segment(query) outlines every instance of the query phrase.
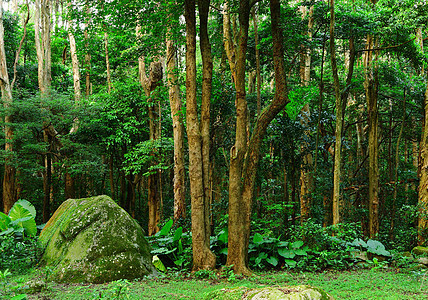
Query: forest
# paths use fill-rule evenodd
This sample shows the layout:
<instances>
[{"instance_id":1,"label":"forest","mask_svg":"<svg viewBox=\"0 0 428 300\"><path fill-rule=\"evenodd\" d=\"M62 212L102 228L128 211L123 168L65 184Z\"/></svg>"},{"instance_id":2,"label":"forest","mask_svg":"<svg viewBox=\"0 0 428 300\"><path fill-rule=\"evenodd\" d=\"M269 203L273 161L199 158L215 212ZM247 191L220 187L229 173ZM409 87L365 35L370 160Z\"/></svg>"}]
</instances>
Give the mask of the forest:
<instances>
[{"instance_id":1,"label":"forest","mask_svg":"<svg viewBox=\"0 0 428 300\"><path fill-rule=\"evenodd\" d=\"M17 201L25 199L35 206L37 225L45 224L65 200L107 194L142 226L154 251L166 267L185 268L199 273L225 266L237 274L250 275L253 271L285 268L301 270L348 269L354 264L348 247L362 248L387 257L428 244L428 83L428 53L424 48L427 38L428 6L425 0L185 0L181 1L151 0L132 1L122 0L0 0L1 176L1 232L7 228L6 218ZM7 260L1 251L0 263ZM0 236L5 240L10 230Z\"/></svg>"}]
</instances>

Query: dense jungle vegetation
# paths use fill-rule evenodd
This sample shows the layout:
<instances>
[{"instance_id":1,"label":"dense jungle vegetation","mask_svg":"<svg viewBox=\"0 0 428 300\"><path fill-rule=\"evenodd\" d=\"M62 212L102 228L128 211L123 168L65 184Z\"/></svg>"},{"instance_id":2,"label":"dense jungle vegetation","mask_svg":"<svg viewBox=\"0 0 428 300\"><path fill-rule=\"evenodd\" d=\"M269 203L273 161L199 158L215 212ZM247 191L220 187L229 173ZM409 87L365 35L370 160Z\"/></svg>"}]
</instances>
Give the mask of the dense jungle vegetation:
<instances>
[{"instance_id":1,"label":"dense jungle vegetation","mask_svg":"<svg viewBox=\"0 0 428 300\"><path fill-rule=\"evenodd\" d=\"M370 253L365 263L372 267L384 266L376 256L382 256L399 268L413 263L400 253L428 244L428 92L426 51L428 6L425 0L324 0L314 1L244 0L124 1L0 0L0 83L2 99L1 114L1 199L2 205L0 266L2 270L34 266L40 251L37 245L35 224L45 224L65 199L107 194L141 224L164 268L191 269L202 277L215 276L207 270L227 266L233 273L248 275L254 270L287 269L318 271L329 269L347 270L356 266L355 253L362 250Z\"/></svg>"}]
</instances>

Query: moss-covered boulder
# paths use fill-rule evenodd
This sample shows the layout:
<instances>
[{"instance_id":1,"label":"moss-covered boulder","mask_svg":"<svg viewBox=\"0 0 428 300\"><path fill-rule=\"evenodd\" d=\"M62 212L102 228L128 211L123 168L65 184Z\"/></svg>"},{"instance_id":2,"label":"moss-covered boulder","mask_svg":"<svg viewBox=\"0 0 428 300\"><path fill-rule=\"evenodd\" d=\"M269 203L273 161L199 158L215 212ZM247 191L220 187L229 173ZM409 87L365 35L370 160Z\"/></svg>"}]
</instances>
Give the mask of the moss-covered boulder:
<instances>
[{"instance_id":1,"label":"moss-covered boulder","mask_svg":"<svg viewBox=\"0 0 428 300\"><path fill-rule=\"evenodd\" d=\"M64 202L57 210L46 225L40 235L40 240L45 249L41 263L54 269L49 279L58 282L79 282L100 283L123 279L133 279L156 273L151 261L150 247L144 236L141 226L133 219L108 196L97 196L83 199L70 199Z\"/></svg>"},{"instance_id":2,"label":"moss-covered boulder","mask_svg":"<svg viewBox=\"0 0 428 300\"><path fill-rule=\"evenodd\" d=\"M428 257L428 247L416 246L418 247L414 247L412 251L415 255L419 256L423 256Z\"/></svg>"},{"instance_id":3,"label":"moss-covered boulder","mask_svg":"<svg viewBox=\"0 0 428 300\"><path fill-rule=\"evenodd\" d=\"M273 287L257 288L253 288L241 287L229 289L222 289L205 294L205 300L257 300L298 300L328 300L334 298L321 289L305 285L300 286Z\"/></svg>"}]
</instances>

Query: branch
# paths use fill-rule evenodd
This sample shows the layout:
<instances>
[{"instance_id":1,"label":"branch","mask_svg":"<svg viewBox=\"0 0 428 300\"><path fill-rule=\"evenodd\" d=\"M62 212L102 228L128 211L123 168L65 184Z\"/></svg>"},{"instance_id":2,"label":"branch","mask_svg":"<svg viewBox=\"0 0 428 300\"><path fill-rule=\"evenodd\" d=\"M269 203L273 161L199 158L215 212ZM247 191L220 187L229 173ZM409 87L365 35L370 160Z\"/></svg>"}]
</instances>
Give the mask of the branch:
<instances>
[{"instance_id":1,"label":"branch","mask_svg":"<svg viewBox=\"0 0 428 300\"><path fill-rule=\"evenodd\" d=\"M24 29L23 35L19 45L18 49L16 53L15 60L13 67L14 73L13 79L11 85L11 90L13 90L13 87L16 80L17 73L17 69L16 69L19 59L20 54L22 47L24 41L26 36L26 26L29 20L30 16L30 10L28 2L28 0L27 1L26 3L27 7L27 17L25 20L23 25Z\"/></svg>"},{"instance_id":2,"label":"branch","mask_svg":"<svg viewBox=\"0 0 428 300\"><path fill-rule=\"evenodd\" d=\"M261 0L250 0L250 7L249 7L251 11L251 9L256 3L263 1Z\"/></svg>"},{"instance_id":3,"label":"branch","mask_svg":"<svg viewBox=\"0 0 428 300\"><path fill-rule=\"evenodd\" d=\"M396 48L400 47L416 39L416 37L414 38L409 40L401 44L397 45L390 46L378 48L366 49L358 50L357 53L362 52L373 51L377 51L389 49ZM424 40L425 41L427 38L424 39Z\"/></svg>"}]
</instances>

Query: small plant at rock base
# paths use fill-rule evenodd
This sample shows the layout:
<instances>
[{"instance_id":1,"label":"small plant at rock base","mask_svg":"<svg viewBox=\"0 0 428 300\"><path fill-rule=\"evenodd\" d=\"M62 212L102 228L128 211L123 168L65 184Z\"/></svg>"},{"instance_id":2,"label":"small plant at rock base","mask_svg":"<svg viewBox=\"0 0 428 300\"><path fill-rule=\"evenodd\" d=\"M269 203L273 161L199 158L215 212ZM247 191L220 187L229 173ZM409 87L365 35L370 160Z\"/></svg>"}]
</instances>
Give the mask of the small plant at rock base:
<instances>
[{"instance_id":1,"label":"small plant at rock base","mask_svg":"<svg viewBox=\"0 0 428 300\"><path fill-rule=\"evenodd\" d=\"M229 266L224 266L222 269L222 277L225 277L227 280L228 281L232 283L236 281L237 279L236 274L234 272L233 268L233 264Z\"/></svg>"},{"instance_id":2,"label":"small plant at rock base","mask_svg":"<svg viewBox=\"0 0 428 300\"><path fill-rule=\"evenodd\" d=\"M9 284L8 277L13 274L8 270L10 269L5 269L4 271L0 271L0 276L3 292L4 295L8 294L7 293L7 285Z\"/></svg>"},{"instance_id":3,"label":"small plant at rock base","mask_svg":"<svg viewBox=\"0 0 428 300\"><path fill-rule=\"evenodd\" d=\"M214 270L206 270L202 269L195 272L193 274L194 277L200 279L205 279L216 280L219 278Z\"/></svg>"}]
</instances>

